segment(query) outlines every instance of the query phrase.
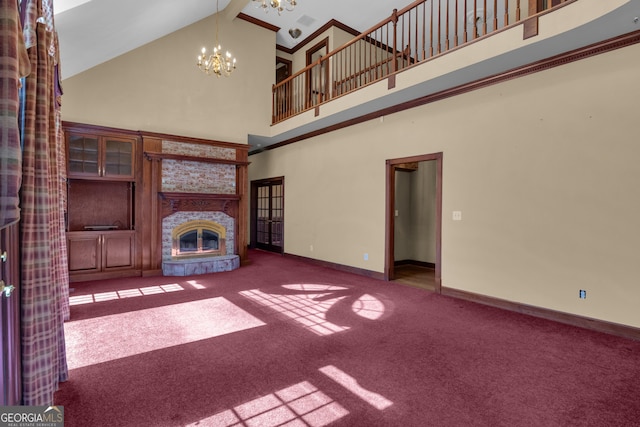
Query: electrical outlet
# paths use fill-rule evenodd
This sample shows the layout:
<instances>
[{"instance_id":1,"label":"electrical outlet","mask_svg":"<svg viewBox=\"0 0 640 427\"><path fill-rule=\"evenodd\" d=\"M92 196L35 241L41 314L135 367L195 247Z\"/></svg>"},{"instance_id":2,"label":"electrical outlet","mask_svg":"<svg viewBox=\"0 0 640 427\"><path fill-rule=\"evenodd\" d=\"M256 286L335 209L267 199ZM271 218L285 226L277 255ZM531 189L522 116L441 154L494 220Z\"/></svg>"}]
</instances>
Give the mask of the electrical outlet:
<instances>
[{"instance_id":1,"label":"electrical outlet","mask_svg":"<svg viewBox=\"0 0 640 427\"><path fill-rule=\"evenodd\" d=\"M313 249L313 245L310 245L309 248L310 252L313 252L314 248Z\"/></svg>"},{"instance_id":2,"label":"electrical outlet","mask_svg":"<svg viewBox=\"0 0 640 427\"><path fill-rule=\"evenodd\" d=\"M365 253L363 258L364 258L365 261L368 261L369 257L368 253Z\"/></svg>"},{"instance_id":3,"label":"electrical outlet","mask_svg":"<svg viewBox=\"0 0 640 427\"><path fill-rule=\"evenodd\" d=\"M586 299L586 290L580 290L579 293L579 298L582 299Z\"/></svg>"},{"instance_id":4,"label":"electrical outlet","mask_svg":"<svg viewBox=\"0 0 640 427\"><path fill-rule=\"evenodd\" d=\"M461 211L453 211L452 215L452 219L455 221L461 221L462 219L462 215Z\"/></svg>"}]
</instances>

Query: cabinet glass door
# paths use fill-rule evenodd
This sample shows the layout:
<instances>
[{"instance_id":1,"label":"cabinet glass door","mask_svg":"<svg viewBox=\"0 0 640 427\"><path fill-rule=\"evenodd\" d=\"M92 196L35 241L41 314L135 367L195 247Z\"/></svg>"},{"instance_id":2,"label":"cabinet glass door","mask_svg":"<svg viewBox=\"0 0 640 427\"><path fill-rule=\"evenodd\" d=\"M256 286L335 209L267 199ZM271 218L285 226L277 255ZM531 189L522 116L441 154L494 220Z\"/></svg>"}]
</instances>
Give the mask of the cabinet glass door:
<instances>
[{"instance_id":1,"label":"cabinet glass door","mask_svg":"<svg viewBox=\"0 0 640 427\"><path fill-rule=\"evenodd\" d=\"M105 143L105 153L104 176L133 176L133 143L130 141L126 141L114 139L107 139Z\"/></svg>"},{"instance_id":2,"label":"cabinet glass door","mask_svg":"<svg viewBox=\"0 0 640 427\"><path fill-rule=\"evenodd\" d=\"M89 175L99 175L99 141L97 137L78 135L70 135L68 141L68 170L70 174Z\"/></svg>"}]
</instances>

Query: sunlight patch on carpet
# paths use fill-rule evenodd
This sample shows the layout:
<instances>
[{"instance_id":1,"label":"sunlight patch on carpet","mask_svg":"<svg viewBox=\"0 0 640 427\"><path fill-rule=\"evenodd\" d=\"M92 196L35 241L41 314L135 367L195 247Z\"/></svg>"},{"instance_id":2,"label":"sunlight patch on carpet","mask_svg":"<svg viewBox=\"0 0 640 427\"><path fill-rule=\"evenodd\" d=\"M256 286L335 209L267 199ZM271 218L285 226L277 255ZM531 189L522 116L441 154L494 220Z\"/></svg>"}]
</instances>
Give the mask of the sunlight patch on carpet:
<instances>
[{"instance_id":1,"label":"sunlight patch on carpet","mask_svg":"<svg viewBox=\"0 0 640 427\"><path fill-rule=\"evenodd\" d=\"M64 323L69 370L165 348L220 336L265 325L266 324L222 297L189 302Z\"/></svg>"},{"instance_id":2,"label":"sunlight patch on carpet","mask_svg":"<svg viewBox=\"0 0 640 427\"><path fill-rule=\"evenodd\" d=\"M226 427L245 426L250 427L301 426L324 427L343 417L350 412L306 380L299 383L267 395L258 398L189 425L190 426L211 426Z\"/></svg>"},{"instance_id":3,"label":"sunlight patch on carpet","mask_svg":"<svg viewBox=\"0 0 640 427\"><path fill-rule=\"evenodd\" d=\"M379 410L383 410L392 405L394 403L379 394L368 390L362 387L355 378L351 377L343 371L332 365L328 365L318 370L357 396L374 407Z\"/></svg>"},{"instance_id":4,"label":"sunlight patch on carpet","mask_svg":"<svg viewBox=\"0 0 640 427\"><path fill-rule=\"evenodd\" d=\"M198 282L197 280L188 280L187 283L196 289L206 289L206 287Z\"/></svg>"},{"instance_id":5,"label":"sunlight patch on carpet","mask_svg":"<svg viewBox=\"0 0 640 427\"><path fill-rule=\"evenodd\" d=\"M172 284L169 284L154 286L121 290L76 296L70 296L69 301L69 306L88 304L96 302L101 302L120 299L167 293L181 291L185 289L177 283Z\"/></svg>"},{"instance_id":6,"label":"sunlight patch on carpet","mask_svg":"<svg viewBox=\"0 0 640 427\"><path fill-rule=\"evenodd\" d=\"M350 297L355 298L353 289L332 285L310 284L291 284L282 286L282 291L269 293L259 290L240 291L241 295L261 305L269 308L296 322L305 328L321 336L325 336L351 329L347 326L338 325L327 320L327 314L335 304L344 299ZM352 314L371 320L381 318L385 311L385 306L379 299L367 294L358 296L351 306Z\"/></svg>"}]
</instances>

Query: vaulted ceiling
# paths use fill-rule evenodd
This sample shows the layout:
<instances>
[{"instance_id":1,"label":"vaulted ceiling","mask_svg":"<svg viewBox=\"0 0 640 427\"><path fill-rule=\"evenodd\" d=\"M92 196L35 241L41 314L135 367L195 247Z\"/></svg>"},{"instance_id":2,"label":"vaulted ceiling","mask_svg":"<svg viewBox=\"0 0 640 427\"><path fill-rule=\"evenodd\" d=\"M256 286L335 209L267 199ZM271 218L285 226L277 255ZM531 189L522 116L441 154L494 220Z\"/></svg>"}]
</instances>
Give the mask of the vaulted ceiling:
<instances>
[{"instance_id":1,"label":"vaulted ceiling","mask_svg":"<svg viewBox=\"0 0 640 427\"><path fill-rule=\"evenodd\" d=\"M55 23L59 36L63 78L67 78L79 73L214 14L217 0L54 0ZM285 11L280 15L272 8L266 14L259 6L260 2L249 0L219 0L219 9L226 19L234 19L240 12L280 28L275 42L290 49L333 18L350 27L362 32L389 16L394 8L402 9L414 0L393 0L381 1L359 0L298 0L294 11ZM300 28L301 34L296 40L288 34L291 28Z\"/></svg>"}]
</instances>

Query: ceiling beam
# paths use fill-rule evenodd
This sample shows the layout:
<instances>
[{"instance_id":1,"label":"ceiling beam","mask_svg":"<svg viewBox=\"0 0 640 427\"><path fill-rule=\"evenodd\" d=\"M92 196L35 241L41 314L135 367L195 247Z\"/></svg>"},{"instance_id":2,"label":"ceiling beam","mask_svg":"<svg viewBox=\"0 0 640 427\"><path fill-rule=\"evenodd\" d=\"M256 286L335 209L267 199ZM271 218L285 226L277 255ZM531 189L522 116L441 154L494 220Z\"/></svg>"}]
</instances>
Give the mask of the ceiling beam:
<instances>
[{"instance_id":1,"label":"ceiling beam","mask_svg":"<svg viewBox=\"0 0 640 427\"><path fill-rule=\"evenodd\" d=\"M223 16L225 20L230 21L236 18L238 14L242 11L251 0L231 0L225 8L223 12Z\"/></svg>"}]
</instances>

